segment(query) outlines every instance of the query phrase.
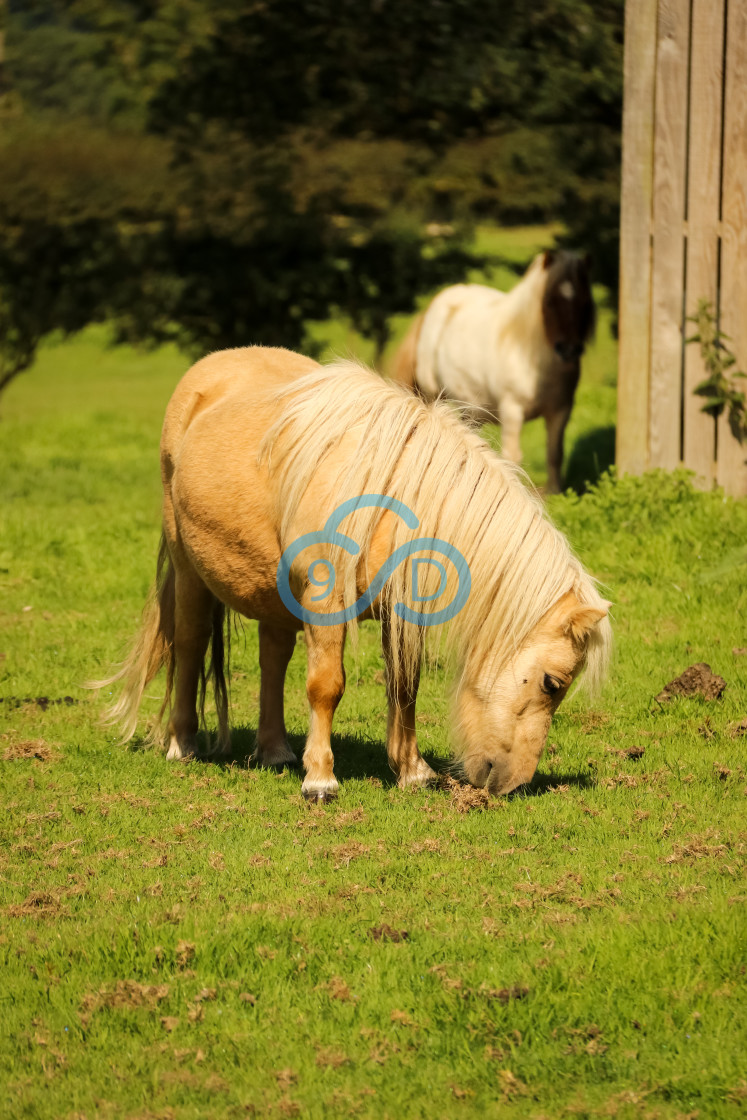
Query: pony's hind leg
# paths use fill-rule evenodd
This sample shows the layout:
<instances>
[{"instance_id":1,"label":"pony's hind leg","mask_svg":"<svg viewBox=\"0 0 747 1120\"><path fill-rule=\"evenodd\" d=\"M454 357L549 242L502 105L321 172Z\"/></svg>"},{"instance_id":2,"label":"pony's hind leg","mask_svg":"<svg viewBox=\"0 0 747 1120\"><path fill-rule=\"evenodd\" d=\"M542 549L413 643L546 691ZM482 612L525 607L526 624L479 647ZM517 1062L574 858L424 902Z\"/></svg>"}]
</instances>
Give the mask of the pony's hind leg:
<instances>
[{"instance_id":1,"label":"pony's hind leg","mask_svg":"<svg viewBox=\"0 0 747 1120\"><path fill-rule=\"evenodd\" d=\"M397 783L400 788L414 788L426 786L436 781L437 775L422 757L417 746L415 722L416 701L419 683L419 671L413 681L408 683L398 677L394 670L393 659L386 625L384 626L383 643L385 656L388 706L387 741L387 753L390 767L397 777Z\"/></svg>"},{"instance_id":2,"label":"pony's hind leg","mask_svg":"<svg viewBox=\"0 0 747 1120\"><path fill-rule=\"evenodd\" d=\"M343 661L345 630L343 626L321 627L306 624L305 629L308 657L307 694L311 710L309 732L302 762L306 773L301 791L308 800L323 802L334 799L338 791L338 783L333 770L334 761L331 746L331 731L334 714L344 692L345 676Z\"/></svg>"},{"instance_id":3,"label":"pony's hind leg","mask_svg":"<svg viewBox=\"0 0 747 1120\"><path fill-rule=\"evenodd\" d=\"M212 630L215 599L191 567L181 562L175 571L175 617L174 640L175 696L169 724L169 746L167 758L171 760L196 755L196 737L198 728L197 695Z\"/></svg>"},{"instance_id":4,"label":"pony's hind leg","mask_svg":"<svg viewBox=\"0 0 747 1120\"><path fill-rule=\"evenodd\" d=\"M260 766L269 767L298 766L298 760L287 742L284 718L284 686L287 667L293 654L296 638L295 631L278 628L267 623L259 622L259 652L261 679L259 723L254 758Z\"/></svg>"}]
</instances>

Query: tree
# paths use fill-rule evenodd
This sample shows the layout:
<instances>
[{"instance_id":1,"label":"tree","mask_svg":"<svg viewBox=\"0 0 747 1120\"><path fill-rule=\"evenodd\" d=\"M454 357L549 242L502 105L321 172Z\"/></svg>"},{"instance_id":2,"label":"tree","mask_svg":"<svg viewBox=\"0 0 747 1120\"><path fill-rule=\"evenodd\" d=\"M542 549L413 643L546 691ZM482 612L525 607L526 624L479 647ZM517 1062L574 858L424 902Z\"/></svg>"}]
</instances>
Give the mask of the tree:
<instances>
[{"instance_id":1,"label":"tree","mask_svg":"<svg viewBox=\"0 0 747 1120\"><path fill-rule=\"evenodd\" d=\"M543 219L563 213L573 236L603 249L596 274L614 275L623 0L541 0L529 7L516 0L372 0L212 0L28 0L12 12L8 42L9 76L24 99L25 115L2 150L5 169L0 191L0 352L15 365L28 361L38 338L52 328L74 329L92 319L113 317L123 338L152 342L170 338L195 351L255 341L303 347L307 322L343 312L382 348L392 313L412 310L419 293L459 278L471 261L463 237L473 218ZM76 158L54 146L61 118ZM126 167L115 159L116 148L126 153ZM52 144L61 164L43 153Z\"/></svg>"}]
</instances>

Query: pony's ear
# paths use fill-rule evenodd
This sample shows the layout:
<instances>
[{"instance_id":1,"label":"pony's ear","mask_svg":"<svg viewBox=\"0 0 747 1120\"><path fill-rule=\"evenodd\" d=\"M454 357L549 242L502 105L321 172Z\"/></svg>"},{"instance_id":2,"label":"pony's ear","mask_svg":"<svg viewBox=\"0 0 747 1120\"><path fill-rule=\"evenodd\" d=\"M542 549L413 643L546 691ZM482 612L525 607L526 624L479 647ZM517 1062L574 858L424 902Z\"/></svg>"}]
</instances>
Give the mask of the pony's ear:
<instances>
[{"instance_id":1,"label":"pony's ear","mask_svg":"<svg viewBox=\"0 0 747 1120\"><path fill-rule=\"evenodd\" d=\"M545 250L543 257L543 267L548 270L552 265L556 258L556 254L554 250Z\"/></svg>"},{"instance_id":2,"label":"pony's ear","mask_svg":"<svg viewBox=\"0 0 747 1120\"><path fill-rule=\"evenodd\" d=\"M596 625L606 616L611 605L609 601L603 600L601 608L585 605L579 605L573 608L565 620L563 626L563 632L571 637L576 644L582 645Z\"/></svg>"}]
</instances>

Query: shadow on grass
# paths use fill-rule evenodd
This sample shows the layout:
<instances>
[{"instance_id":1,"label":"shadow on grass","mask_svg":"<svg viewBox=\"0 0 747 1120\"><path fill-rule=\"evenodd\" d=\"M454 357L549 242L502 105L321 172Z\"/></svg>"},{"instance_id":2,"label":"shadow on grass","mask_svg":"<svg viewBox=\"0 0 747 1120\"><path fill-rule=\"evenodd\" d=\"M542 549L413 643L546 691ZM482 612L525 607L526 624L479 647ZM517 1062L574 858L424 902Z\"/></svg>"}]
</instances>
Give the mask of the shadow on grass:
<instances>
[{"instance_id":1,"label":"shadow on grass","mask_svg":"<svg viewBox=\"0 0 747 1120\"><path fill-rule=\"evenodd\" d=\"M589 486L597 481L603 473L613 465L615 457L615 438L616 430L613 425L593 430L582 436L575 442L565 468L565 487L582 495Z\"/></svg>"},{"instance_id":2,"label":"shadow on grass","mask_svg":"<svg viewBox=\"0 0 747 1120\"><path fill-rule=\"evenodd\" d=\"M385 743L349 735L332 735L335 774L339 781L373 778L379 779L384 787L396 787L396 779L388 765ZM254 769L256 765L251 759L256 743L256 728L245 726L231 728L231 752L225 756L201 754L194 761L224 769L234 766ZM305 744L305 735L289 734L287 741L299 760L299 782L302 774L300 764ZM422 756L437 773L447 768L448 764L444 758L422 750ZM206 745L205 736L202 732L199 736L200 747L204 749Z\"/></svg>"},{"instance_id":3,"label":"shadow on grass","mask_svg":"<svg viewBox=\"0 0 747 1120\"><path fill-rule=\"evenodd\" d=\"M536 773L530 782L509 796L535 797L556 791L558 787L563 786L580 789L591 788L594 784L593 778L588 775L576 773Z\"/></svg>"},{"instance_id":4,"label":"shadow on grass","mask_svg":"<svg viewBox=\"0 0 747 1120\"><path fill-rule=\"evenodd\" d=\"M335 776L342 782L353 780L378 779L384 788L396 787L396 777L389 768L384 743L352 735L342 736L332 735ZM210 765L223 770L233 767L257 769L251 758L255 748L256 728L245 726L232 729L232 749L228 756L201 754L194 760L197 764ZM531 781L510 794L511 798L532 798L555 792L561 786L579 789L591 788L594 784L593 777L578 773L536 773ZM454 769L450 760L427 751L421 751L423 758L439 776L449 774L464 782ZM299 760L298 774L299 786L302 779L301 761L305 743L305 736L291 733L288 737L289 744ZM199 737L201 748L206 747L205 734L201 733Z\"/></svg>"}]
</instances>

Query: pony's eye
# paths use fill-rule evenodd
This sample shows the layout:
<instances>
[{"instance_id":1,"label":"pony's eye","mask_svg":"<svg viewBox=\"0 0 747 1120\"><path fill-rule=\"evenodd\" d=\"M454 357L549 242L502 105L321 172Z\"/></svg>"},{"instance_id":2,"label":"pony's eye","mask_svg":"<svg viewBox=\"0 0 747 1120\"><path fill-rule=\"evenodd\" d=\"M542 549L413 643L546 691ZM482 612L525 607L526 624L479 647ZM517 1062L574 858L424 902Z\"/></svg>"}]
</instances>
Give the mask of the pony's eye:
<instances>
[{"instance_id":1,"label":"pony's eye","mask_svg":"<svg viewBox=\"0 0 747 1120\"><path fill-rule=\"evenodd\" d=\"M560 690L561 686L559 682L546 673L543 678L542 689L547 694L551 695Z\"/></svg>"}]
</instances>

